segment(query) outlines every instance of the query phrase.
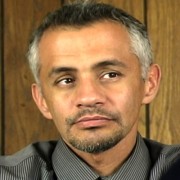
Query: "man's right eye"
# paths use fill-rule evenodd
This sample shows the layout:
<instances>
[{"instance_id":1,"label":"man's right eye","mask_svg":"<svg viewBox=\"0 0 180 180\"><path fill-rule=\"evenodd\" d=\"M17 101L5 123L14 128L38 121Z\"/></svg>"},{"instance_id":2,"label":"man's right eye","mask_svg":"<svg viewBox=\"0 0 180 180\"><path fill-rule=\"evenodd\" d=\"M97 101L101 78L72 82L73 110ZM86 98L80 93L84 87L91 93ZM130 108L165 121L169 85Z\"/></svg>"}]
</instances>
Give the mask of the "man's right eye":
<instances>
[{"instance_id":1,"label":"man's right eye","mask_svg":"<svg viewBox=\"0 0 180 180\"><path fill-rule=\"evenodd\" d=\"M62 78L64 79L60 79L55 82L55 84L62 86L70 85L74 83L76 81L72 78Z\"/></svg>"}]
</instances>

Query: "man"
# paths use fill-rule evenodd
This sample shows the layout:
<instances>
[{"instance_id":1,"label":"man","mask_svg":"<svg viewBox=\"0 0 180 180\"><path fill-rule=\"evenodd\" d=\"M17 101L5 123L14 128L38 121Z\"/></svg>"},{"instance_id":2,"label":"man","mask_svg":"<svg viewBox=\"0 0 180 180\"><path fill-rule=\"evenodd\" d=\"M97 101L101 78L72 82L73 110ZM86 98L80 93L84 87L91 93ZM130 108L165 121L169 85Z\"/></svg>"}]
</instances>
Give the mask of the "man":
<instances>
[{"instance_id":1,"label":"man","mask_svg":"<svg viewBox=\"0 0 180 180\"><path fill-rule=\"evenodd\" d=\"M117 179L152 180L159 179L175 161L180 153L180 146L167 146L142 138L138 133L138 126L139 112L142 105L150 103L156 95L158 90L161 76L160 67L152 62L152 53L145 26L137 20L123 11L108 5L89 2L85 1L65 6L58 10L48 15L43 22L35 32L29 45L28 58L30 66L36 81L32 86L32 94L35 102L42 113L46 118L53 120L62 138L57 142L36 143L29 146L20 152L10 157L2 157L0 160L0 179L63 179L74 180Z\"/></svg>"}]
</instances>

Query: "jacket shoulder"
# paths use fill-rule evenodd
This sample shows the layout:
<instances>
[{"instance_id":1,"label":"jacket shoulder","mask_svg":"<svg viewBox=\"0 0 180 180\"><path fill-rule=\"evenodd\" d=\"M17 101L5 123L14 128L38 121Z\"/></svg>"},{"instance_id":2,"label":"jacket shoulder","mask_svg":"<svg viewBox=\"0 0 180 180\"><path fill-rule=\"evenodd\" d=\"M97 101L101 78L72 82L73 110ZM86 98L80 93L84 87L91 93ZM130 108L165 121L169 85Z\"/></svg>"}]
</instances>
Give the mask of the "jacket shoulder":
<instances>
[{"instance_id":1,"label":"jacket shoulder","mask_svg":"<svg viewBox=\"0 0 180 180\"><path fill-rule=\"evenodd\" d=\"M47 142L40 142L34 143L29 145L23 149L12 155L4 156L0 156L0 166L17 166L22 163L29 160L30 159L39 159L43 162L51 163L51 157L54 150L56 146L57 142L58 141L49 141Z\"/></svg>"},{"instance_id":2,"label":"jacket shoulder","mask_svg":"<svg viewBox=\"0 0 180 180\"><path fill-rule=\"evenodd\" d=\"M163 156L166 160L166 162L171 164L177 160L177 156L178 158L180 155L180 145L168 145L164 144L148 139L144 138L144 141L147 147L148 148L152 163L155 164L156 162L159 158L159 157Z\"/></svg>"}]
</instances>

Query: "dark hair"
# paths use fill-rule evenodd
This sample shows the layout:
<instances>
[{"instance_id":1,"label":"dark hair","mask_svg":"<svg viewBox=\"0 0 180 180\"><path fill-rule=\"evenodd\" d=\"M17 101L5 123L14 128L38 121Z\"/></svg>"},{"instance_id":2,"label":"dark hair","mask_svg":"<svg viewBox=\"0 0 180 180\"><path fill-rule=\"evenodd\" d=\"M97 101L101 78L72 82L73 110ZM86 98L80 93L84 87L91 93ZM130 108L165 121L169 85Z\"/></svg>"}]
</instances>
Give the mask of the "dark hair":
<instances>
[{"instance_id":1,"label":"dark hair","mask_svg":"<svg viewBox=\"0 0 180 180\"><path fill-rule=\"evenodd\" d=\"M45 18L42 23L35 31L30 42L29 49L27 55L29 61L30 67L37 82L39 81L39 77L40 65L38 55L38 45L44 32L50 29L59 27L63 27L68 28L68 27L81 28L87 26L96 22L109 21L113 21L122 25L127 29L131 42L131 48L133 53L137 56L140 61L142 68L142 77L145 78L149 67L152 62L152 55L151 46L148 37L146 27L140 22L132 16L128 14L124 11L107 4L87 1L78 2L71 4L66 5L59 9L55 11L48 14Z\"/></svg>"}]
</instances>

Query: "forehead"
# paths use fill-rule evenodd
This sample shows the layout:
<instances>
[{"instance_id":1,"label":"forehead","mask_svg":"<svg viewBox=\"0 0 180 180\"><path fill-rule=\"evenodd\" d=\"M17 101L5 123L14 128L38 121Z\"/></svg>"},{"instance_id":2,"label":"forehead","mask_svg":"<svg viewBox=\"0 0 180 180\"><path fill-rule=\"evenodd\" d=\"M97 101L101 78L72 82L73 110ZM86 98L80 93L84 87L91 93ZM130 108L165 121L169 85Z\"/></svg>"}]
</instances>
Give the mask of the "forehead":
<instances>
[{"instance_id":1,"label":"forehead","mask_svg":"<svg viewBox=\"0 0 180 180\"><path fill-rule=\"evenodd\" d=\"M129 44L129 35L125 27L119 23L111 21L99 21L101 22L96 22L86 26L78 27L64 27L66 26L60 27L52 28L45 31L40 41L40 47L41 45L41 44L50 43L47 41L53 41L57 43L58 40L59 42L59 46L61 43L62 47L64 44L60 42L64 42L68 43L69 42L74 44L83 40L87 42L92 41L97 42L97 40L102 40L104 41L99 41L99 43L103 43L107 41L116 41L120 40L119 43L122 42L126 43L127 41ZM74 43L72 40L72 38L77 40ZM95 38L98 37L98 39Z\"/></svg>"},{"instance_id":2,"label":"forehead","mask_svg":"<svg viewBox=\"0 0 180 180\"><path fill-rule=\"evenodd\" d=\"M69 27L59 27L54 29L50 29L44 33L39 44L39 51L40 63L41 65L46 64L52 65L58 63L63 65L68 63L72 64L73 62L77 63L77 60L82 63L85 61L87 65L87 62L92 63L95 61L107 58L118 58L112 56L119 56L119 58L127 58L132 55L130 48L130 40L129 35L125 27L117 22L104 21L102 22L97 22L90 25L79 28Z\"/></svg>"}]
</instances>

